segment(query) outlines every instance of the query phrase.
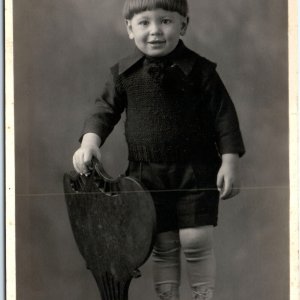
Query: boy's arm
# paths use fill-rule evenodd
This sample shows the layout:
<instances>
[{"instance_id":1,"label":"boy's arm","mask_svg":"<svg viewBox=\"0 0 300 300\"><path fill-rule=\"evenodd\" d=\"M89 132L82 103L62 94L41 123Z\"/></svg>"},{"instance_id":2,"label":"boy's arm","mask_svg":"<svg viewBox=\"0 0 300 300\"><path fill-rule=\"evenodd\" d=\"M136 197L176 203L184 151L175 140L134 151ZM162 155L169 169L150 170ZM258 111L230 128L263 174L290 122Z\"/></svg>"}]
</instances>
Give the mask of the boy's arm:
<instances>
[{"instance_id":1,"label":"boy's arm","mask_svg":"<svg viewBox=\"0 0 300 300\"><path fill-rule=\"evenodd\" d=\"M219 152L222 157L222 164L217 176L217 186L220 192L220 199L227 199L232 197L239 193L240 184L239 173L239 157L243 156L245 152L245 149L239 125L237 114L233 103L224 85L217 72L214 70L206 83L206 90L210 105L210 109L213 117L216 142Z\"/></svg>"},{"instance_id":2,"label":"boy's arm","mask_svg":"<svg viewBox=\"0 0 300 300\"><path fill-rule=\"evenodd\" d=\"M215 69L207 81L205 86L208 99L209 103L209 107L212 114L217 147L221 155L228 153L237 153L240 157L244 155L245 149L239 125L238 117L233 103L221 79Z\"/></svg>"},{"instance_id":3,"label":"boy's arm","mask_svg":"<svg viewBox=\"0 0 300 300\"><path fill-rule=\"evenodd\" d=\"M99 147L103 144L107 137L121 117L122 112L124 111L126 99L125 96L116 85L115 78L111 72L109 79L106 84L102 94L95 102L92 112L86 120L82 134L79 140L81 143L81 147L73 154L73 165L75 170L79 173L88 174L92 158L94 157L100 160L101 156Z\"/></svg>"}]
</instances>

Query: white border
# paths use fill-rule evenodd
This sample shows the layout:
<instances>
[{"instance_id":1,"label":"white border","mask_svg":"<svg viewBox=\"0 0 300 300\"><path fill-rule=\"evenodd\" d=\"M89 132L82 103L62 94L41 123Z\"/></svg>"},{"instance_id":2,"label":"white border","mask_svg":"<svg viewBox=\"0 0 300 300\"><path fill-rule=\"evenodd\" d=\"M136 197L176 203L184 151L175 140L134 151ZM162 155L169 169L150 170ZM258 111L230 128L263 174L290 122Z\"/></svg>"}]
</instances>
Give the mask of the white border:
<instances>
[{"instance_id":1,"label":"white border","mask_svg":"<svg viewBox=\"0 0 300 300\"><path fill-rule=\"evenodd\" d=\"M4 209L5 205L4 194L4 185L0 185L0 207L1 205L0 214L0 229L1 233L0 242L0 299L3 300L5 299L5 258L4 243L5 243L4 239L5 234L4 233L5 229L4 222ZM2 13L0 19L0 36L1 44L0 65L1 70L0 73L0 90L1 94L0 99L0 116L4 116L4 110L3 112L4 106L4 14ZM0 117L1 122L0 127L0 146L1 144L0 153L0 170L2 170L0 179L4 182L4 119ZM0 4L1 11L4 12L4 5L2 0Z\"/></svg>"},{"instance_id":2,"label":"white border","mask_svg":"<svg viewBox=\"0 0 300 300\"><path fill-rule=\"evenodd\" d=\"M5 0L5 11L4 15L5 19L5 156L6 160L5 179L6 184L5 188L6 210L5 209L6 218L5 222L6 230L6 300L16 300L16 274L15 241L15 162L14 158L15 152L14 129L14 76L13 72L14 68L13 59L13 5L12 0Z\"/></svg>"},{"instance_id":3,"label":"white border","mask_svg":"<svg viewBox=\"0 0 300 300\"><path fill-rule=\"evenodd\" d=\"M297 96L298 90L298 81L297 77L298 73L298 44L297 39L298 35L297 2L296 0L289 0L288 5L288 11L289 21L288 28L289 66L289 148L290 182L290 300L296 300L300 299L299 288L299 240L299 213L298 186L299 182L298 153L298 145L299 141L298 136L298 100Z\"/></svg>"}]
</instances>

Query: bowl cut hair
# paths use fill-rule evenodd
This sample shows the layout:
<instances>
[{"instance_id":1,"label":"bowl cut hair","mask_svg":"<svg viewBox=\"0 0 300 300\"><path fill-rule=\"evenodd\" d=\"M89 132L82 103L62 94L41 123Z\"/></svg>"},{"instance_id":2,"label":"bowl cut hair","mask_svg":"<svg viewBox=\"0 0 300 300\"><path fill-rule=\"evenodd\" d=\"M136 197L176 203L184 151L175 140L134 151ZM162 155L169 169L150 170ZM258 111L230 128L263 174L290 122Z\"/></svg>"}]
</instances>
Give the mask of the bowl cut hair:
<instances>
[{"instance_id":1,"label":"bowl cut hair","mask_svg":"<svg viewBox=\"0 0 300 300\"><path fill-rule=\"evenodd\" d=\"M167 11L169 11L176 12L185 17L187 17L188 13L188 7L187 0L125 0L124 6L123 9L123 15L125 19L130 20L131 20L134 15L144 11L158 9L163 9Z\"/></svg>"}]
</instances>

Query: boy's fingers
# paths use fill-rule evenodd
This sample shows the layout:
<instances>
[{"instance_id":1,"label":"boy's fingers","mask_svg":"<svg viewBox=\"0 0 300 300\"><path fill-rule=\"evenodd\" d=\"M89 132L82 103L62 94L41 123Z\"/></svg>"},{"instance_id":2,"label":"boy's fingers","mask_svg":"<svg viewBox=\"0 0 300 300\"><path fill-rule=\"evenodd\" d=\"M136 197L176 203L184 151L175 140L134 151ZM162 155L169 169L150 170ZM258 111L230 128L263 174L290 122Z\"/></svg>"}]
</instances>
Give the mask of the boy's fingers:
<instances>
[{"instance_id":1,"label":"boy's fingers","mask_svg":"<svg viewBox=\"0 0 300 300\"><path fill-rule=\"evenodd\" d=\"M91 165L92 155L92 153L90 152L84 152L83 155L82 159L82 163L81 170L82 168L82 173L86 174L90 172L90 170L89 170Z\"/></svg>"},{"instance_id":2,"label":"boy's fingers","mask_svg":"<svg viewBox=\"0 0 300 300\"><path fill-rule=\"evenodd\" d=\"M74 168L78 173L87 175L89 173L92 166L92 158L95 157L100 161L101 157L101 153L99 149L92 149L89 151L85 151L81 149L80 149L76 151L73 156L73 164Z\"/></svg>"},{"instance_id":3,"label":"boy's fingers","mask_svg":"<svg viewBox=\"0 0 300 300\"><path fill-rule=\"evenodd\" d=\"M220 192L221 192L223 185L224 181L223 183L223 176L219 174L217 176L217 187L219 191Z\"/></svg>"},{"instance_id":4,"label":"boy's fingers","mask_svg":"<svg viewBox=\"0 0 300 300\"><path fill-rule=\"evenodd\" d=\"M231 196L232 188L232 183L230 181L226 180L224 180L224 187L220 197L225 200L225 199L229 198L230 194Z\"/></svg>"},{"instance_id":5,"label":"boy's fingers","mask_svg":"<svg viewBox=\"0 0 300 300\"><path fill-rule=\"evenodd\" d=\"M81 172L77 165L76 158L74 154L73 159L73 166L76 172L79 173Z\"/></svg>"},{"instance_id":6,"label":"boy's fingers","mask_svg":"<svg viewBox=\"0 0 300 300\"><path fill-rule=\"evenodd\" d=\"M84 155L84 152L80 151L78 151L74 154L73 159L73 164L76 171L81 174L89 172L86 166Z\"/></svg>"},{"instance_id":7,"label":"boy's fingers","mask_svg":"<svg viewBox=\"0 0 300 300\"><path fill-rule=\"evenodd\" d=\"M225 193L227 194L221 196L221 199L225 200L233 197L240 193L240 190L239 186L235 187L236 186L232 185L230 190L231 191L227 193L229 194Z\"/></svg>"},{"instance_id":8,"label":"boy's fingers","mask_svg":"<svg viewBox=\"0 0 300 300\"><path fill-rule=\"evenodd\" d=\"M73 162L74 170L75 168L76 172L81 173L83 172L81 163L80 163L82 155L81 154L79 151L76 151L73 157Z\"/></svg>"}]
</instances>

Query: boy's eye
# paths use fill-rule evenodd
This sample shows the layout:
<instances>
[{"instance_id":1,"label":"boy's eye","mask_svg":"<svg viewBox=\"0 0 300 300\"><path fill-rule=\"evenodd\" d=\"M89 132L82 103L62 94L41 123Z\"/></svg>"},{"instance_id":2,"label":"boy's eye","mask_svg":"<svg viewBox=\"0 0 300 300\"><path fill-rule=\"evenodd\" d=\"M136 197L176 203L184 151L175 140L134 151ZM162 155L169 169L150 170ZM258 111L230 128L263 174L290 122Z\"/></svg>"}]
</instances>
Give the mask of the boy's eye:
<instances>
[{"instance_id":1,"label":"boy's eye","mask_svg":"<svg viewBox=\"0 0 300 300\"><path fill-rule=\"evenodd\" d=\"M173 21L170 19L163 19L162 22L162 24L169 24Z\"/></svg>"},{"instance_id":2,"label":"boy's eye","mask_svg":"<svg viewBox=\"0 0 300 300\"><path fill-rule=\"evenodd\" d=\"M143 20L138 23L138 24L143 26L147 26L149 23L149 21L145 20Z\"/></svg>"}]
</instances>

